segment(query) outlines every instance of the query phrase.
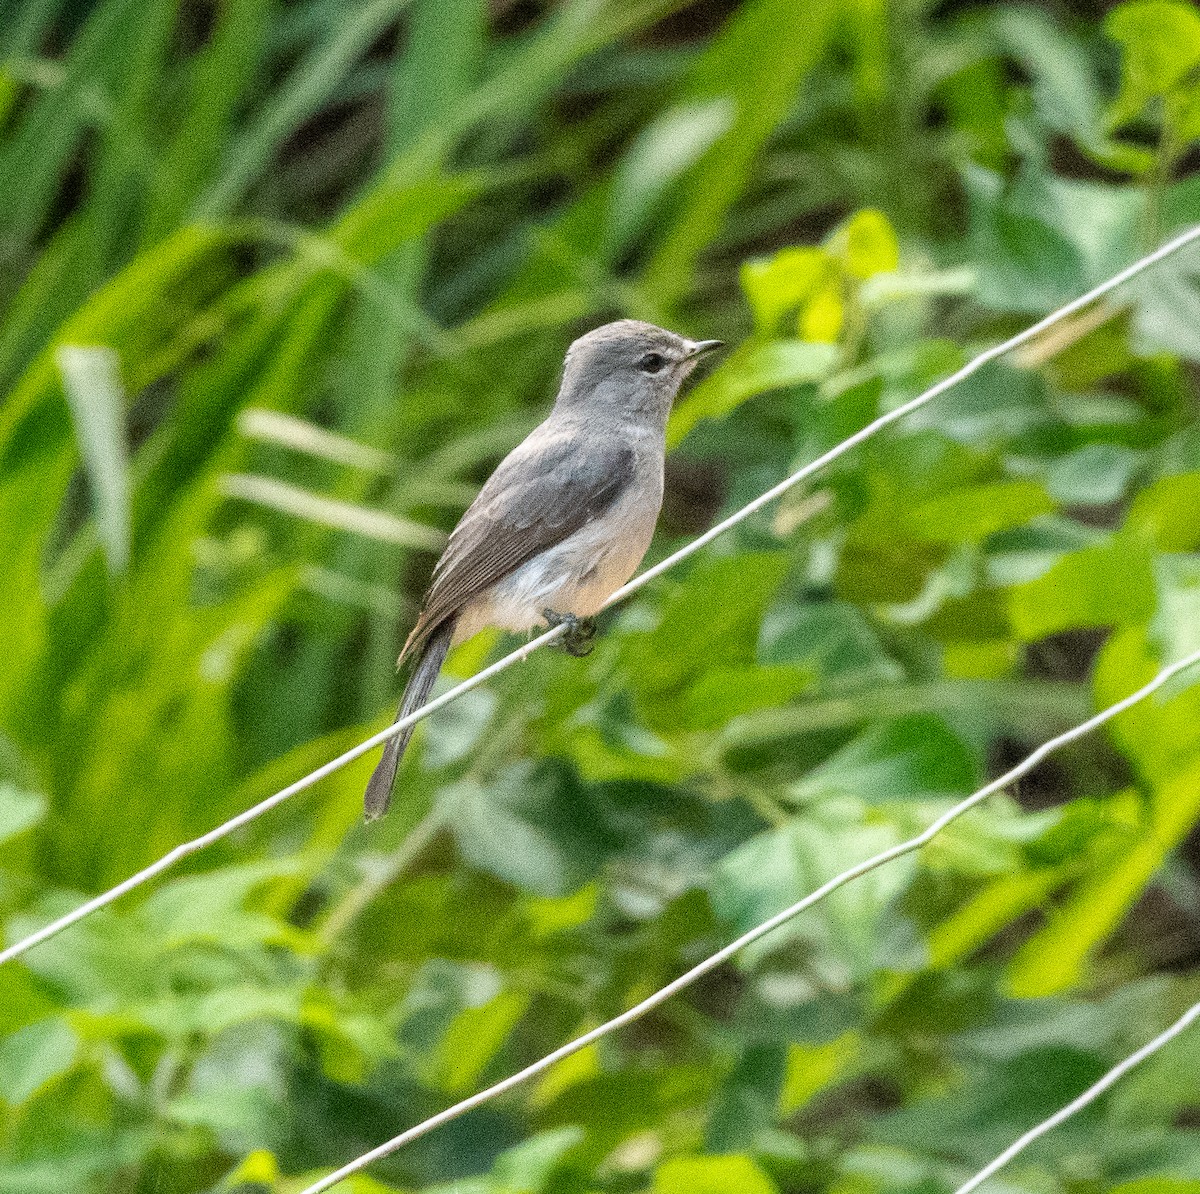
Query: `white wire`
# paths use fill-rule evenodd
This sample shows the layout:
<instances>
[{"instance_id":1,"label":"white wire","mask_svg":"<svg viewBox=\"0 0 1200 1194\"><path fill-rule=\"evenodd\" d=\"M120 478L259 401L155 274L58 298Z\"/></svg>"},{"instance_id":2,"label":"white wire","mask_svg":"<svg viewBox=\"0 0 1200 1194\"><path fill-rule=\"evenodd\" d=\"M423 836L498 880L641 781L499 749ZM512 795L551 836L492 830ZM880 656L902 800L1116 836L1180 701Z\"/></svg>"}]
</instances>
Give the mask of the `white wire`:
<instances>
[{"instance_id":1,"label":"white wire","mask_svg":"<svg viewBox=\"0 0 1200 1194\"><path fill-rule=\"evenodd\" d=\"M1177 674L1200 661L1199 650L1166 667L1141 688L1082 723L1047 741L1014 767L949 809L918 835L840 873L802 899L741 936L626 1011L559 1048L516 1073L434 1115L305 1188L300 1194L320 1194L412 1141L538 1075L558 1062L643 1016L757 940L780 927L845 884L897 858L913 852L928 843L949 824L988 797L1028 773L1051 753L1087 734L1152 694Z\"/></svg>"},{"instance_id":2,"label":"white wire","mask_svg":"<svg viewBox=\"0 0 1200 1194\"><path fill-rule=\"evenodd\" d=\"M1116 1065L1074 1100L1024 1134L984 1168L956 1190L954 1194L969 1194L1032 1143L1091 1103L1126 1074L1180 1035L1200 1017L1200 1003L1196 1003L1164 1031Z\"/></svg>"},{"instance_id":3,"label":"white wire","mask_svg":"<svg viewBox=\"0 0 1200 1194\"><path fill-rule=\"evenodd\" d=\"M925 405L994 360L1026 344L1047 330L1162 260L1200 238L1200 224L1177 237L1018 334L975 357L963 367L908 402L888 412L797 471L688 544L626 584L607 600L605 609L624 600L650 582L879 431ZM349 763L528 656L533 651L557 639L566 631L560 626L550 630L306 776L199 837L181 845L127 879L0 952L0 964L8 962L149 881L191 855L220 840Z\"/></svg>"}]
</instances>

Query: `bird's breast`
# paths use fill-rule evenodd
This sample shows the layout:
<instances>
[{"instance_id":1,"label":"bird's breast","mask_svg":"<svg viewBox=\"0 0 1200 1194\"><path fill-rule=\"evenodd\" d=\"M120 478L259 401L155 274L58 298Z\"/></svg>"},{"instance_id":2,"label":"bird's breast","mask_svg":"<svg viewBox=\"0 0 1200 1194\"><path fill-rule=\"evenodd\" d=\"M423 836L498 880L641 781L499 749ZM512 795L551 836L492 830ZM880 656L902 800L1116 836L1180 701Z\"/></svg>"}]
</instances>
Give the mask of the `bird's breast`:
<instances>
[{"instance_id":1,"label":"bird's breast","mask_svg":"<svg viewBox=\"0 0 1200 1194\"><path fill-rule=\"evenodd\" d=\"M628 581L641 563L652 539L662 499L661 470L646 470L646 474L610 507L559 544L543 551L474 599L461 612L455 637L460 642L488 625L516 632L544 624L544 610L589 617L600 611L609 596Z\"/></svg>"}]
</instances>

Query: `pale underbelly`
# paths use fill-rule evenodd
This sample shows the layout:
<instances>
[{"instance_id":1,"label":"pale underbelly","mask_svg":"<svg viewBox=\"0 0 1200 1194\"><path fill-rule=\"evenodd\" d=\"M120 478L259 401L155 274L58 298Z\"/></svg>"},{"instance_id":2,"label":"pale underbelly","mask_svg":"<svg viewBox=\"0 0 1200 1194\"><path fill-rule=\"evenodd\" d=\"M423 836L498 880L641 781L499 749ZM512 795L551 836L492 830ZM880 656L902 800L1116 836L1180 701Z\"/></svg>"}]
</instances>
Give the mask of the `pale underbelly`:
<instances>
[{"instance_id":1,"label":"pale underbelly","mask_svg":"<svg viewBox=\"0 0 1200 1194\"><path fill-rule=\"evenodd\" d=\"M630 528L627 524L618 542L614 544L604 518L518 568L514 572L462 608L454 635L455 642L466 640L487 625L520 633L545 623L544 612L567 613L586 618L599 612L608 597L630 579L642 560L652 537L654 520L649 520L649 528Z\"/></svg>"}]
</instances>

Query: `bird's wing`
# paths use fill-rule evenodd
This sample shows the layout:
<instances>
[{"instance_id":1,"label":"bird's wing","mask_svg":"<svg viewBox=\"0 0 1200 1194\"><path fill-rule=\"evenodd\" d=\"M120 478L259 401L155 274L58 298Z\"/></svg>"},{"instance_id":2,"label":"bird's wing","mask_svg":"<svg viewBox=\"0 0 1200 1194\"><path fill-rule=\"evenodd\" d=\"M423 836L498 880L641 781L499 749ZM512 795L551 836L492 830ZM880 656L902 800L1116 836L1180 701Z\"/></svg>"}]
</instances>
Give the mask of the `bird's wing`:
<instances>
[{"instance_id":1,"label":"bird's wing","mask_svg":"<svg viewBox=\"0 0 1200 1194\"><path fill-rule=\"evenodd\" d=\"M636 460L632 447L563 435L520 444L496 469L456 527L435 569L427 600L402 652L401 659L448 617L459 612L465 604L545 550L555 546L609 509L633 478Z\"/></svg>"}]
</instances>

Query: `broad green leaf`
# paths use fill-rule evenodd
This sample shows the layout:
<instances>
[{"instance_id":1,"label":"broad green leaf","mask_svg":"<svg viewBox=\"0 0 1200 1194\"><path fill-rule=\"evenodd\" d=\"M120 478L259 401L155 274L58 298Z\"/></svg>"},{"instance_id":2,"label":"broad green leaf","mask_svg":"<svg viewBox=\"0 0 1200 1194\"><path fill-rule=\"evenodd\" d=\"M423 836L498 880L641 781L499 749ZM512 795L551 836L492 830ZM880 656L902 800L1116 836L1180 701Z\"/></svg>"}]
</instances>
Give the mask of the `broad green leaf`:
<instances>
[{"instance_id":1,"label":"broad green leaf","mask_svg":"<svg viewBox=\"0 0 1200 1194\"><path fill-rule=\"evenodd\" d=\"M1055 505L1041 485L1033 481L1011 480L956 489L922 501L906 512L904 518L913 535L926 541L940 543L978 542L998 532L1020 526L1041 515L1053 512Z\"/></svg>"},{"instance_id":2,"label":"broad green leaf","mask_svg":"<svg viewBox=\"0 0 1200 1194\"><path fill-rule=\"evenodd\" d=\"M648 634L630 637L628 650L636 663L635 683L645 692L657 695L681 690L685 685L712 673L713 668L746 666L753 662L763 614L782 583L790 561L784 552L758 552L700 561L664 600L658 626Z\"/></svg>"},{"instance_id":3,"label":"broad green leaf","mask_svg":"<svg viewBox=\"0 0 1200 1194\"><path fill-rule=\"evenodd\" d=\"M743 1149L750 1149L776 1123L776 1110L786 1062L786 1051L780 1043L753 1044L743 1050L732 1070L722 1081L711 1102L704 1142L705 1147L710 1153L731 1154Z\"/></svg>"},{"instance_id":4,"label":"broad green leaf","mask_svg":"<svg viewBox=\"0 0 1200 1194\"><path fill-rule=\"evenodd\" d=\"M502 1153L493 1166L492 1175L503 1189L512 1191L541 1190L546 1184L555 1168L585 1137L583 1129L577 1126L569 1126L536 1134L526 1141ZM1177 1194L1189 1194L1180 1190ZM1148 1191L1143 1194L1154 1194Z\"/></svg>"},{"instance_id":5,"label":"broad green leaf","mask_svg":"<svg viewBox=\"0 0 1200 1194\"><path fill-rule=\"evenodd\" d=\"M262 931L269 939L279 935L285 927L281 922L276 927L266 918L243 910L252 892L271 881L295 874L303 867L303 861L294 857L218 868L210 872L178 878L155 891L143 906L142 915L159 946L172 947L193 940L220 938L231 944L237 943L246 931L255 936Z\"/></svg>"},{"instance_id":6,"label":"broad green leaf","mask_svg":"<svg viewBox=\"0 0 1200 1194\"><path fill-rule=\"evenodd\" d=\"M1019 1134L1063 1107L1104 1074L1110 1063L1086 1041L1085 1046L1043 1043L1035 1037L1033 1046L1016 1046L1013 1052L997 1058L994 1053L967 1068L938 1091L881 1118L872 1129L877 1141L919 1156L944 1153L950 1149L971 1168L996 1155ZM1078 1125L1085 1141L1095 1141L1102 1128L1093 1108L1091 1119ZM1008 1024L1008 1031L1019 1034L1018 1024Z\"/></svg>"},{"instance_id":7,"label":"broad green leaf","mask_svg":"<svg viewBox=\"0 0 1200 1194\"><path fill-rule=\"evenodd\" d=\"M1158 694L1127 709L1110 723L1109 733L1135 767L1154 787L1163 784L1200 754L1200 673L1194 668L1182 674ZM1150 681L1162 666L1153 626L1136 627L1115 632L1107 641L1096 662L1094 673L1095 701L1098 708L1115 703Z\"/></svg>"},{"instance_id":8,"label":"broad green leaf","mask_svg":"<svg viewBox=\"0 0 1200 1194\"><path fill-rule=\"evenodd\" d=\"M23 791L11 784L0 782L0 842L16 836L42 819L46 810L46 799L40 794Z\"/></svg>"},{"instance_id":9,"label":"broad green leaf","mask_svg":"<svg viewBox=\"0 0 1200 1194\"><path fill-rule=\"evenodd\" d=\"M1097 443L1087 445L1050 461L1046 474L1046 487L1051 497L1066 505L1084 505L1105 504L1118 500L1125 492L1143 458L1139 453L1118 444Z\"/></svg>"},{"instance_id":10,"label":"broad green leaf","mask_svg":"<svg viewBox=\"0 0 1200 1194\"><path fill-rule=\"evenodd\" d=\"M42 1087L71 1068L79 1050L79 1041L74 1031L62 1019L51 1018L28 1025L0 1040L0 1099L12 1106L25 1102Z\"/></svg>"},{"instance_id":11,"label":"broad green leaf","mask_svg":"<svg viewBox=\"0 0 1200 1194\"><path fill-rule=\"evenodd\" d=\"M1090 60L1085 39L1050 13L1037 7L1014 5L975 9L972 14L1000 43L1004 51L1032 76L1032 89L1039 117L1083 146L1091 147L1099 137L1104 90Z\"/></svg>"},{"instance_id":12,"label":"broad green leaf","mask_svg":"<svg viewBox=\"0 0 1200 1194\"><path fill-rule=\"evenodd\" d=\"M515 765L486 788L470 778L443 790L438 797L461 853L470 865L539 896L562 896L577 890L594 874L602 856L605 834L593 809L562 768Z\"/></svg>"},{"instance_id":13,"label":"broad green leaf","mask_svg":"<svg viewBox=\"0 0 1200 1194\"><path fill-rule=\"evenodd\" d=\"M1180 556L1161 557L1156 563L1156 574L1158 578L1158 611L1151 625L1151 632L1159 647L1160 657L1164 666L1200 652L1200 561L1193 556ZM1164 697L1185 691L1200 681L1200 663L1172 680L1163 691Z\"/></svg>"},{"instance_id":14,"label":"broad green leaf","mask_svg":"<svg viewBox=\"0 0 1200 1194\"><path fill-rule=\"evenodd\" d=\"M824 1088L844 1077L861 1055L863 1046L861 1034L854 1032L847 1032L829 1042L818 1044L789 1044L784 1081L780 1090L778 1110L781 1116L790 1116L807 1104Z\"/></svg>"},{"instance_id":15,"label":"broad green leaf","mask_svg":"<svg viewBox=\"0 0 1200 1194\"><path fill-rule=\"evenodd\" d=\"M268 1150L258 1149L247 1155L239 1165L227 1175L226 1180L232 1184L243 1184L273 1186L282 1177L276 1156Z\"/></svg>"},{"instance_id":16,"label":"broad green leaf","mask_svg":"<svg viewBox=\"0 0 1200 1194\"><path fill-rule=\"evenodd\" d=\"M432 1071L443 1089L452 1094L467 1093L476 1086L481 1075L529 1006L530 998L527 993L518 991L502 991L482 1006L465 1008L454 1018L439 1044Z\"/></svg>"},{"instance_id":17,"label":"broad green leaf","mask_svg":"<svg viewBox=\"0 0 1200 1194\"><path fill-rule=\"evenodd\" d=\"M815 670L802 666L783 664L773 666L715 667L703 673L687 691L680 703L681 721L689 729L716 729L736 716L758 709L780 706L813 686L816 677Z\"/></svg>"},{"instance_id":18,"label":"broad green leaf","mask_svg":"<svg viewBox=\"0 0 1200 1194\"><path fill-rule=\"evenodd\" d=\"M1162 477L1138 493L1130 508L1127 525L1132 533L1146 538L1159 552L1189 552L1200 546L1200 520L1195 516L1200 504L1200 471Z\"/></svg>"},{"instance_id":19,"label":"broad green leaf","mask_svg":"<svg viewBox=\"0 0 1200 1194\"><path fill-rule=\"evenodd\" d=\"M1192 362L1200 362L1200 333L1197 328L1200 317L1200 259L1195 252L1185 250L1160 264L1149 277L1136 278L1127 293L1134 299L1132 349L1140 356L1151 356L1159 352L1177 354ZM1192 211L1186 218L1193 221L1196 215Z\"/></svg>"},{"instance_id":20,"label":"broad green leaf","mask_svg":"<svg viewBox=\"0 0 1200 1194\"><path fill-rule=\"evenodd\" d=\"M932 715L910 717L874 727L845 746L791 789L791 799L804 802L849 795L866 803L950 797L964 794L974 786L977 768L965 746L940 718Z\"/></svg>"},{"instance_id":21,"label":"broad green leaf","mask_svg":"<svg viewBox=\"0 0 1200 1194\"><path fill-rule=\"evenodd\" d=\"M1016 633L1027 642L1061 630L1074 628L1132 624L1146 621L1153 614L1156 602L1154 577L1148 552L1129 539L1118 539L1062 557L1042 577L1010 589L1010 616Z\"/></svg>"},{"instance_id":22,"label":"broad green leaf","mask_svg":"<svg viewBox=\"0 0 1200 1194\"><path fill-rule=\"evenodd\" d=\"M167 1040L183 1041L194 1035L216 1035L243 1024L269 1020L298 1024L301 1020L302 992L295 986L268 988L233 984L218 986L204 993L185 993L166 997L150 1003L130 1006L127 1013L141 1025L155 1030Z\"/></svg>"},{"instance_id":23,"label":"broad green leaf","mask_svg":"<svg viewBox=\"0 0 1200 1194\"><path fill-rule=\"evenodd\" d=\"M842 601L865 605L881 603L900 604L915 600L924 589L930 574L943 562L946 552L944 545L896 535L899 519L886 528L868 519L849 530L838 560L834 583L835 592Z\"/></svg>"},{"instance_id":24,"label":"broad green leaf","mask_svg":"<svg viewBox=\"0 0 1200 1194\"><path fill-rule=\"evenodd\" d=\"M763 665L803 662L816 670L823 681L865 685L894 683L902 674L888 656L871 622L851 603L831 602L784 604L768 612L762 624L759 655Z\"/></svg>"},{"instance_id":25,"label":"broad green leaf","mask_svg":"<svg viewBox=\"0 0 1200 1194\"><path fill-rule=\"evenodd\" d=\"M893 821L881 817L864 824L859 801L832 798L813 802L785 824L756 835L722 858L713 870L709 888L715 912L738 932L746 932L810 893L842 871L899 842L899 829ZM879 962L882 927L893 911L892 902L910 881L916 863L897 859L887 868L880 868L831 894L821 905L744 951L742 965L751 969L798 937L809 945L810 965L823 982L841 984L869 974Z\"/></svg>"},{"instance_id":26,"label":"broad green leaf","mask_svg":"<svg viewBox=\"0 0 1200 1194\"><path fill-rule=\"evenodd\" d=\"M999 311L1042 314L1126 266L1137 254L1137 231L1142 210L1135 190L1058 178L1030 165L1012 183L980 167L968 167L963 176L969 200L971 260L980 273L976 295L986 306Z\"/></svg>"},{"instance_id":27,"label":"broad green leaf","mask_svg":"<svg viewBox=\"0 0 1200 1194\"><path fill-rule=\"evenodd\" d=\"M846 315L846 306L839 287L828 285L821 288L808 302L800 314L798 328L801 338L807 342L835 344L843 331Z\"/></svg>"}]
</instances>

